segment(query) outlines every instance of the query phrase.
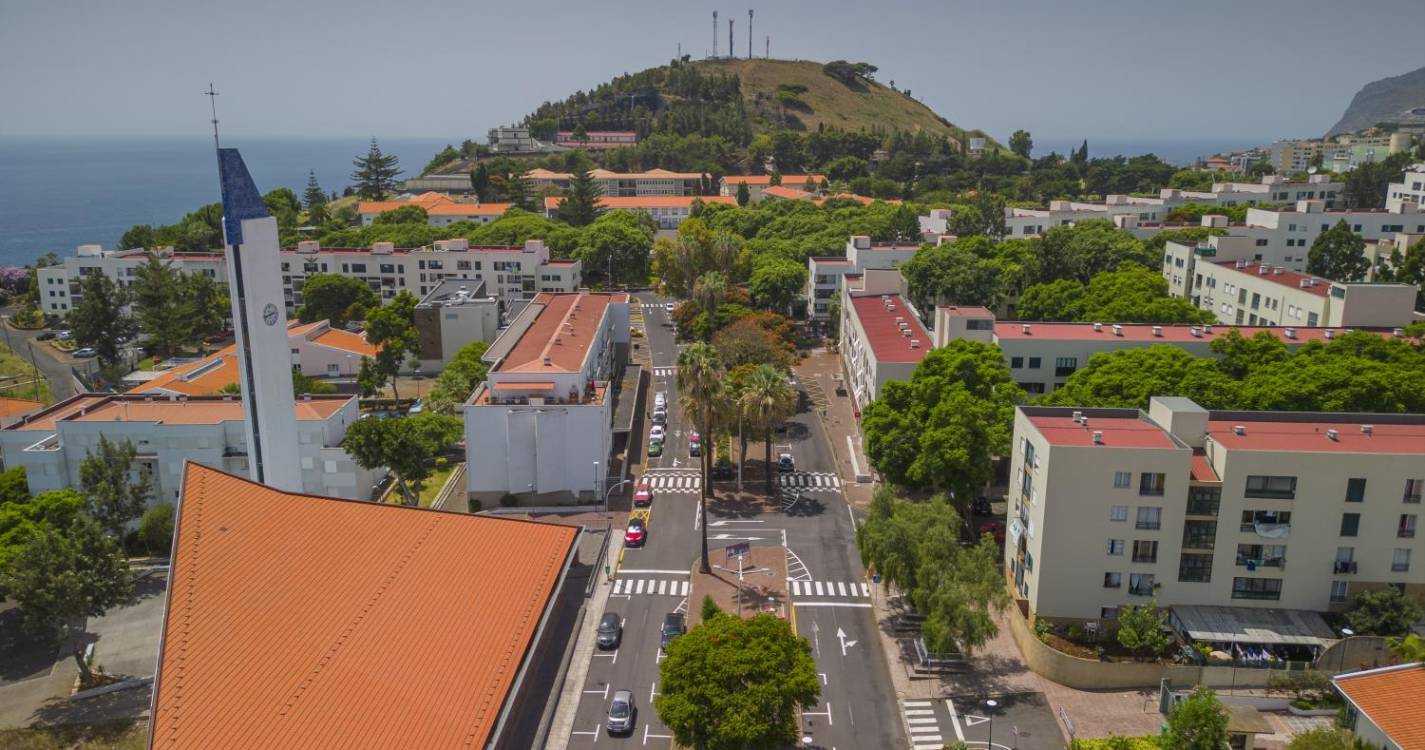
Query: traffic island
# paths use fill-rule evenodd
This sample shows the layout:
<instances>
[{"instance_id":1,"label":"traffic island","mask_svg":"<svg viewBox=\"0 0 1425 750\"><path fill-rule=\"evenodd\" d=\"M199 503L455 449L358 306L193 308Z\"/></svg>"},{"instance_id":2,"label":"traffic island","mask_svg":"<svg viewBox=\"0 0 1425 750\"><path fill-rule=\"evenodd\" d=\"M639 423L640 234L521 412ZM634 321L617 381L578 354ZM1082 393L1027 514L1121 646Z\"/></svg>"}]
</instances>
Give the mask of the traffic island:
<instances>
[{"instance_id":1,"label":"traffic island","mask_svg":"<svg viewBox=\"0 0 1425 750\"><path fill-rule=\"evenodd\" d=\"M746 541L728 545L720 549L710 547L709 553L713 567L710 573L702 573L698 562L694 563L691 575L687 617L689 629L700 622L704 598L710 596L722 611L748 618L760 613L771 613L785 620L790 617L790 603L787 588L787 562L785 549L780 546L750 546ZM739 586L739 565L742 572Z\"/></svg>"}]
</instances>

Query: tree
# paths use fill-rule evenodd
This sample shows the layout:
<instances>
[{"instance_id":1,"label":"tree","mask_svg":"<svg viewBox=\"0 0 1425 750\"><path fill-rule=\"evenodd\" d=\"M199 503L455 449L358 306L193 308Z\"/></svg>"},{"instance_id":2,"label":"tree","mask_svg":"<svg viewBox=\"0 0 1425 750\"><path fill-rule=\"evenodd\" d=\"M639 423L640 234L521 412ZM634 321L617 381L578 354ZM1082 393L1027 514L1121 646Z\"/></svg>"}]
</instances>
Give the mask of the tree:
<instances>
[{"instance_id":1,"label":"tree","mask_svg":"<svg viewBox=\"0 0 1425 750\"><path fill-rule=\"evenodd\" d=\"M471 187L479 202L483 203L491 201L492 191L492 182L488 167L485 163L481 161L470 173Z\"/></svg>"},{"instance_id":2,"label":"tree","mask_svg":"<svg viewBox=\"0 0 1425 750\"><path fill-rule=\"evenodd\" d=\"M1410 663L1417 662L1425 662L1425 638L1410 632L1403 638L1388 638L1387 643L1390 650L1404 662Z\"/></svg>"},{"instance_id":3,"label":"tree","mask_svg":"<svg viewBox=\"0 0 1425 750\"><path fill-rule=\"evenodd\" d=\"M119 241L118 250L139 249L137 248L155 249L160 243L157 237L157 233L152 225L142 224L133 226L122 235Z\"/></svg>"},{"instance_id":4,"label":"tree","mask_svg":"<svg viewBox=\"0 0 1425 750\"><path fill-rule=\"evenodd\" d=\"M94 520L81 515L62 531L47 526L34 529L24 547L0 575L0 585L20 607L27 625L36 630L53 634L62 642L68 640L70 650L82 676L81 684L92 685L93 675L84 657L84 643L75 636L81 633L86 618L103 616L110 608L130 602L133 591L133 578L117 543L105 535Z\"/></svg>"},{"instance_id":5,"label":"tree","mask_svg":"<svg viewBox=\"0 0 1425 750\"><path fill-rule=\"evenodd\" d=\"M736 202L739 207L746 207L750 200L750 191L745 181L738 183L736 194Z\"/></svg>"},{"instance_id":6,"label":"tree","mask_svg":"<svg viewBox=\"0 0 1425 750\"><path fill-rule=\"evenodd\" d=\"M131 441L126 438L121 442L112 442L101 434L94 452L87 453L80 467L81 488L86 497L88 513L116 540L122 541L128 523L142 515L153 489L151 480L145 472L139 471L137 480L133 479L137 450Z\"/></svg>"},{"instance_id":7,"label":"tree","mask_svg":"<svg viewBox=\"0 0 1425 750\"><path fill-rule=\"evenodd\" d=\"M524 171L517 168L507 179L505 183L505 198L513 207L526 211L534 211L539 210L532 192L530 183Z\"/></svg>"},{"instance_id":8,"label":"tree","mask_svg":"<svg viewBox=\"0 0 1425 750\"><path fill-rule=\"evenodd\" d=\"M367 341L378 349L376 357L362 357L358 380L363 394L369 397L378 393L390 384L394 398L399 399L395 383L396 377L409 357L418 357L420 353L420 340L414 321L414 312L418 300L408 291L403 290L394 297L389 304L376 308L367 315L365 333Z\"/></svg>"},{"instance_id":9,"label":"tree","mask_svg":"<svg viewBox=\"0 0 1425 750\"><path fill-rule=\"evenodd\" d=\"M1227 738L1228 712L1211 688L1199 687L1183 700L1174 705L1167 716L1160 742L1164 750L1221 750L1228 746Z\"/></svg>"},{"instance_id":10,"label":"tree","mask_svg":"<svg viewBox=\"0 0 1425 750\"><path fill-rule=\"evenodd\" d=\"M1354 735L1351 731L1336 727L1319 727L1296 734L1286 746L1286 750L1356 750L1358 744Z\"/></svg>"},{"instance_id":11,"label":"tree","mask_svg":"<svg viewBox=\"0 0 1425 750\"><path fill-rule=\"evenodd\" d=\"M195 344L204 337L216 334L223 330L230 312L230 300L224 289L215 282L213 278L203 273L193 273L184 275L183 294L183 303L189 331L188 336L188 344Z\"/></svg>"},{"instance_id":12,"label":"tree","mask_svg":"<svg viewBox=\"0 0 1425 750\"><path fill-rule=\"evenodd\" d=\"M768 364L761 364L754 367L743 380L741 392L738 401L739 412L747 418L751 427L761 431L764 445L764 463L765 493L771 497L773 490L772 438L775 428L796 413L799 398L798 393L788 382L784 371Z\"/></svg>"},{"instance_id":13,"label":"tree","mask_svg":"<svg viewBox=\"0 0 1425 750\"><path fill-rule=\"evenodd\" d=\"M429 411L442 414L455 414L459 405L464 403L488 374L488 365L482 359L489 346L487 342L477 341L466 345L454 354L436 379L426 401Z\"/></svg>"},{"instance_id":14,"label":"tree","mask_svg":"<svg viewBox=\"0 0 1425 750\"><path fill-rule=\"evenodd\" d=\"M154 506L145 511L139 524L138 535L149 553L160 555L167 554L171 551L175 520L173 504L163 503Z\"/></svg>"},{"instance_id":15,"label":"tree","mask_svg":"<svg viewBox=\"0 0 1425 750\"><path fill-rule=\"evenodd\" d=\"M1135 264L1127 264L1116 270L1098 272L1086 286L1073 279L1061 279L1052 283L1029 286L1021 295L1017 309L1018 316L1025 320L1142 323L1167 324L1216 322L1215 313L1198 308L1185 298L1169 296L1167 280L1159 273Z\"/></svg>"},{"instance_id":16,"label":"tree","mask_svg":"<svg viewBox=\"0 0 1425 750\"><path fill-rule=\"evenodd\" d=\"M795 356L795 348L766 328L761 321L750 316L738 320L714 333L710 342L728 368L736 368L743 365L771 365L784 373L790 366Z\"/></svg>"},{"instance_id":17,"label":"tree","mask_svg":"<svg viewBox=\"0 0 1425 750\"><path fill-rule=\"evenodd\" d=\"M559 217L572 226L579 227L590 225L599 214L598 202L603 193L602 189L586 169L581 169L572 176L568 193L565 198L560 201L558 209Z\"/></svg>"},{"instance_id":18,"label":"tree","mask_svg":"<svg viewBox=\"0 0 1425 750\"><path fill-rule=\"evenodd\" d=\"M811 706L820 699L821 685L808 641L792 632L787 623L769 614L760 614L748 619L720 615L707 619L670 644L659 667L661 693L653 699L659 718L672 730L676 744L698 750L732 750L747 748L792 746L798 737L797 715L799 708Z\"/></svg>"},{"instance_id":19,"label":"tree","mask_svg":"<svg viewBox=\"0 0 1425 750\"><path fill-rule=\"evenodd\" d=\"M418 506L421 483L434 472L428 461L437 454L449 449L461 436L464 424L458 417L424 412L418 415L383 419L365 419L356 421L348 427L343 445L359 465L368 470L387 468L394 474L405 505Z\"/></svg>"},{"instance_id":20,"label":"tree","mask_svg":"<svg viewBox=\"0 0 1425 750\"><path fill-rule=\"evenodd\" d=\"M307 224L317 226L323 224L327 219L327 206L328 200L326 194L319 185L314 170L309 170L309 178L303 196L303 205L307 212Z\"/></svg>"},{"instance_id":21,"label":"tree","mask_svg":"<svg viewBox=\"0 0 1425 750\"><path fill-rule=\"evenodd\" d=\"M46 492L32 497L28 496L28 487L22 487L14 499L7 498L0 506L0 572L4 571L12 560L18 555L36 531L43 528L64 530L85 511L85 499L79 492L69 489ZM3 475L11 479L17 470L22 483L24 475L23 467L16 467ZM4 587L0 585L0 597L5 595Z\"/></svg>"},{"instance_id":22,"label":"tree","mask_svg":"<svg viewBox=\"0 0 1425 750\"><path fill-rule=\"evenodd\" d=\"M653 231L639 225L639 213L624 211L602 213L580 233L579 243L571 255L581 261L586 279L596 274L605 276L607 287L611 289L618 280L646 283L648 272L647 264L653 241Z\"/></svg>"},{"instance_id":23,"label":"tree","mask_svg":"<svg viewBox=\"0 0 1425 750\"><path fill-rule=\"evenodd\" d=\"M1012 134L1008 142L1008 146L1013 153L1021 157L1026 159L1030 158L1033 147L1031 134L1027 130L1019 129Z\"/></svg>"},{"instance_id":24,"label":"tree","mask_svg":"<svg viewBox=\"0 0 1425 750\"><path fill-rule=\"evenodd\" d=\"M683 413L691 416L694 425L707 442L707 447L701 452L700 465L701 487L699 506L702 528L700 570L707 575L711 570L708 549L706 511L706 501L711 491L709 477L712 455L712 440L716 417L720 410L723 386L723 364L716 350L702 342L690 345L678 355L677 384L681 397Z\"/></svg>"},{"instance_id":25,"label":"tree","mask_svg":"<svg viewBox=\"0 0 1425 750\"><path fill-rule=\"evenodd\" d=\"M1411 625L1425 615L1425 608L1393 586L1386 586L1378 589L1368 590L1356 594L1345 616L1354 631L1361 635L1396 636L1408 632Z\"/></svg>"},{"instance_id":26,"label":"tree","mask_svg":"<svg viewBox=\"0 0 1425 750\"><path fill-rule=\"evenodd\" d=\"M1129 605L1123 608L1119 615L1117 637L1119 643L1137 655L1141 652L1145 651L1152 655L1160 654L1171 642L1164 630L1164 616L1159 614L1155 598L1139 606Z\"/></svg>"},{"instance_id":27,"label":"tree","mask_svg":"<svg viewBox=\"0 0 1425 750\"><path fill-rule=\"evenodd\" d=\"M165 359L176 354L189 342L191 328L188 310L184 304L182 290L185 284L183 276L171 263L162 260L151 252L146 255L145 262L136 269L135 278L129 288L132 309L146 337L146 342L157 358Z\"/></svg>"},{"instance_id":28,"label":"tree","mask_svg":"<svg viewBox=\"0 0 1425 750\"><path fill-rule=\"evenodd\" d=\"M1351 282L1364 280L1372 265L1364 254L1365 243L1362 237L1351 231L1345 220L1341 220L1317 237L1308 252L1307 272L1336 281Z\"/></svg>"},{"instance_id":29,"label":"tree","mask_svg":"<svg viewBox=\"0 0 1425 750\"><path fill-rule=\"evenodd\" d=\"M82 346L95 348L101 366L111 368L118 362L121 344L120 339L133 335L136 328L124 309L128 302L128 292L103 273L93 273L84 277L81 283L81 300L70 313L68 320L75 339Z\"/></svg>"},{"instance_id":30,"label":"tree","mask_svg":"<svg viewBox=\"0 0 1425 750\"><path fill-rule=\"evenodd\" d=\"M391 210L385 211L376 216L372 223L376 225L403 224L424 224L428 222L428 213L424 207L417 205L406 205Z\"/></svg>"},{"instance_id":31,"label":"tree","mask_svg":"<svg viewBox=\"0 0 1425 750\"><path fill-rule=\"evenodd\" d=\"M707 621L725 614L717 604L711 595L705 595L700 610L700 621Z\"/></svg>"},{"instance_id":32,"label":"tree","mask_svg":"<svg viewBox=\"0 0 1425 750\"><path fill-rule=\"evenodd\" d=\"M395 178L401 174L398 157L393 154L383 154L373 136L367 154L363 157L359 157L352 162L357 171L352 173L351 178L355 184L356 194L363 199L372 201L380 200L397 188L398 184Z\"/></svg>"},{"instance_id":33,"label":"tree","mask_svg":"<svg viewBox=\"0 0 1425 750\"><path fill-rule=\"evenodd\" d=\"M786 313L805 287L807 279L807 269L805 265L774 256L764 256L764 260L755 264L749 281L752 300L761 306Z\"/></svg>"},{"instance_id":34,"label":"tree","mask_svg":"<svg viewBox=\"0 0 1425 750\"><path fill-rule=\"evenodd\" d=\"M380 300L367 284L355 278L333 274L312 274L302 288L302 304L299 310L299 317L302 322L313 322L327 319L335 327L343 327L347 321L346 313L355 303L369 309L380 305Z\"/></svg>"}]
</instances>

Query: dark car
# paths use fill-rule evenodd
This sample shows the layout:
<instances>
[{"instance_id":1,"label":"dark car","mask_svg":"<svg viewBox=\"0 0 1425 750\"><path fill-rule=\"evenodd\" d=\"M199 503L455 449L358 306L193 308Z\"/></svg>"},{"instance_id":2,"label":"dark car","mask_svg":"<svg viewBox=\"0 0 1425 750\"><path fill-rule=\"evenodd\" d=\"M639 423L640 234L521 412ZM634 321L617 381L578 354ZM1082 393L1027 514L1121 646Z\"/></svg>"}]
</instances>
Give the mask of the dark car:
<instances>
[{"instance_id":1,"label":"dark car","mask_svg":"<svg viewBox=\"0 0 1425 750\"><path fill-rule=\"evenodd\" d=\"M701 454L701 443L697 440L691 440L689 443L689 455L692 457L699 457Z\"/></svg>"},{"instance_id":2,"label":"dark car","mask_svg":"<svg viewBox=\"0 0 1425 750\"><path fill-rule=\"evenodd\" d=\"M1005 540L1005 525L1003 521L993 519L981 522L977 528L977 535L982 536L987 534L991 535L997 544L1003 544Z\"/></svg>"},{"instance_id":3,"label":"dark car","mask_svg":"<svg viewBox=\"0 0 1425 750\"><path fill-rule=\"evenodd\" d=\"M621 617L617 613L606 612L600 620L597 630L597 643L600 648L615 648L621 643L623 625Z\"/></svg>"},{"instance_id":4,"label":"dark car","mask_svg":"<svg viewBox=\"0 0 1425 750\"><path fill-rule=\"evenodd\" d=\"M778 465L779 471L783 473L794 472L794 457L789 453L781 453L779 456Z\"/></svg>"},{"instance_id":5,"label":"dark car","mask_svg":"<svg viewBox=\"0 0 1425 750\"><path fill-rule=\"evenodd\" d=\"M987 516L993 514L991 503L987 497L983 496L979 496L974 500L972 508L973 514L978 515Z\"/></svg>"},{"instance_id":6,"label":"dark car","mask_svg":"<svg viewBox=\"0 0 1425 750\"><path fill-rule=\"evenodd\" d=\"M629 521L626 531L625 538L625 545L631 547L640 547L644 545L647 539L647 530L644 521L640 518L634 518Z\"/></svg>"},{"instance_id":7,"label":"dark car","mask_svg":"<svg viewBox=\"0 0 1425 750\"><path fill-rule=\"evenodd\" d=\"M665 651L672 641L686 632L685 619L683 614L675 612L666 614L661 631L660 648Z\"/></svg>"},{"instance_id":8,"label":"dark car","mask_svg":"<svg viewBox=\"0 0 1425 750\"><path fill-rule=\"evenodd\" d=\"M46 331L36 336L36 340L43 341L47 341L52 340L56 338L56 333L52 331Z\"/></svg>"}]
</instances>

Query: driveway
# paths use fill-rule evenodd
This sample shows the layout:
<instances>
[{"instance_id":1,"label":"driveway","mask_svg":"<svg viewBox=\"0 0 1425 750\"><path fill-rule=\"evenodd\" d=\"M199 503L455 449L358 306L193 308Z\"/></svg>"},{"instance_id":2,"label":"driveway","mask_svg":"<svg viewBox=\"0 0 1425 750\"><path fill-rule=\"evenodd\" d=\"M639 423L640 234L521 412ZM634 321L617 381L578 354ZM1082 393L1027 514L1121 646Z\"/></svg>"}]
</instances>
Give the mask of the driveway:
<instances>
[{"instance_id":1,"label":"driveway","mask_svg":"<svg viewBox=\"0 0 1425 750\"><path fill-rule=\"evenodd\" d=\"M45 342L34 340L37 336L49 329L31 330L23 330L14 328L9 325L9 318L5 317L0 326L0 335L8 346L18 355L31 360L48 381L55 401L61 401L75 394L76 390L71 368L71 363L80 361L59 352Z\"/></svg>"}]
</instances>

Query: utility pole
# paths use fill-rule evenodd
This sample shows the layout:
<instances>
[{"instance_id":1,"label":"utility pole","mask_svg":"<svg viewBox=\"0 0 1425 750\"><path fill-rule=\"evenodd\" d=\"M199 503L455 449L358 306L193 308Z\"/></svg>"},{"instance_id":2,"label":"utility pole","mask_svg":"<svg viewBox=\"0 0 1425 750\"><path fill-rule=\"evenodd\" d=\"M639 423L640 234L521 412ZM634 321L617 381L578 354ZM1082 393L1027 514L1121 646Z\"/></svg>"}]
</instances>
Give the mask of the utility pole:
<instances>
[{"instance_id":1,"label":"utility pole","mask_svg":"<svg viewBox=\"0 0 1425 750\"><path fill-rule=\"evenodd\" d=\"M748 13L749 20L747 34L748 32L748 42L749 48L748 59L752 59L753 55L753 22L754 10L749 8Z\"/></svg>"},{"instance_id":2,"label":"utility pole","mask_svg":"<svg viewBox=\"0 0 1425 750\"><path fill-rule=\"evenodd\" d=\"M729 58L735 57L734 44L734 27L735 23L734 19L729 18L729 32L728 36L729 40Z\"/></svg>"},{"instance_id":3,"label":"utility pole","mask_svg":"<svg viewBox=\"0 0 1425 750\"><path fill-rule=\"evenodd\" d=\"M712 13L713 21L713 44L711 48L710 55L713 59L717 57L717 51L718 15L718 11L714 10Z\"/></svg>"},{"instance_id":4,"label":"utility pole","mask_svg":"<svg viewBox=\"0 0 1425 750\"><path fill-rule=\"evenodd\" d=\"M764 52L764 58L770 59L770 35L765 37Z\"/></svg>"}]
</instances>

